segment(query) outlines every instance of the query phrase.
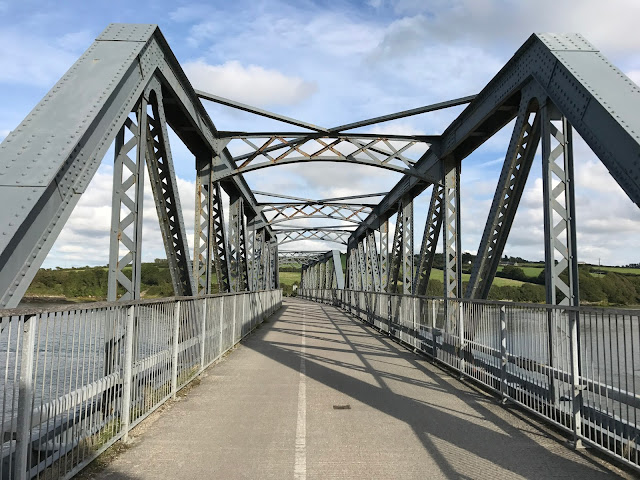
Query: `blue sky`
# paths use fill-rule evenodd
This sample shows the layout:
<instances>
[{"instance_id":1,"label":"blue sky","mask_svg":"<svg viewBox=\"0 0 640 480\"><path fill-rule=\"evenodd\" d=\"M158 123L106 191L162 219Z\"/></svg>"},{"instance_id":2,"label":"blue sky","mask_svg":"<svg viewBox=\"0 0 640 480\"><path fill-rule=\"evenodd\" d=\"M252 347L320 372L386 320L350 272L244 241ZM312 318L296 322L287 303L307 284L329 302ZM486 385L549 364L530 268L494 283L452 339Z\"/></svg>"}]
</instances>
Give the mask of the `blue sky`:
<instances>
[{"instance_id":1,"label":"blue sky","mask_svg":"<svg viewBox=\"0 0 640 480\"><path fill-rule=\"evenodd\" d=\"M195 87L327 127L479 92L533 31L580 32L633 79L640 84L640 42L635 21L640 17L640 4L633 0L610 2L586 0L577 5L571 1L455 0L451 1L373 0L366 2L257 1L211 2L20 2L0 1L0 140L14 128L110 22L157 23ZM584 144L575 143L579 260L609 264L639 262L640 213ZM258 170L245 176L252 188L317 198L390 190L401 176L384 170L354 166L318 163ZM112 156L107 155L87 194L82 199L46 261L45 266L99 264L107 263ZM474 252L477 248L510 135L509 126L462 163L463 249ZM540 165L536 160L505 253L535 259L543 259ZM456 108L363 129L368 132L439 134L462 109ZM281 124L207 103L214 124L221 130L292 129ZM193 158L174 137L172 147L188 230L193 228ZM164 255L151 196L147 197L145 207L144 258L151 259ZM428 199L428 191L416 200L416 245L421 239ZM327 249L337 245L303 242L290 248Z\"/></svg>"}]
</instances>

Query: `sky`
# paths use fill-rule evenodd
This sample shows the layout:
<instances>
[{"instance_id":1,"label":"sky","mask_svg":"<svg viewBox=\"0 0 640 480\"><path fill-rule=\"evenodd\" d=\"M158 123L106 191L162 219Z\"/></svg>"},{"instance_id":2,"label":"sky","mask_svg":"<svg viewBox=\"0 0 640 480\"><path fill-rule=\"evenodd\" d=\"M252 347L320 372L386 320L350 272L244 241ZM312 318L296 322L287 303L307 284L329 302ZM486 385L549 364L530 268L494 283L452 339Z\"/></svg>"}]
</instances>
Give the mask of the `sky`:
<instances>
[{"instance_id":1,"label":"sky","mask_svg":"<svg viewBox=\"0 0 640 480\"><path fill-rule=\"evenodd\" d=\"M0 1L0 141L22 120L110 22L157 23L195 88L319 125L328 127L478 93L533 32L581 33L636 83L640 83L640 37L637 33L640 3L635 0L585 1L552 0L527 1L497 0L244 1L196 3L173 1L52 2L48 1ZM631 202L588 147L578 138L574 144L579 261L616 265L640 262L640 209ZM402 175L378 168L332 163L310 163L257 170L244 175L252 189L315 198L389 191ZM102 265L108 262L113 154L109 152L45 261L44 267ZM462 162L462 246L464 251L477 251L513 126L509 125ZM504 254L535 260L544 259L541 163L536 157ZM362 132L398 134L440 134L461 111L462 106L364 128ZM194 158L173 134L170 139L190 248L193 248L194 202ZM216 128L223 130L294 130L290 126L204 101ZM143 261L165 257L150 189L147 184L144 208ZM430 189L415 199L415 246L419 248L430 195ZM288 250L324 250L345 247L331 243L304 241L283 246ZM298 220L295 225L320 225L336 221ZM247 150L236 142L228 146L234 155Z\"/></svg>"}]
</instances>

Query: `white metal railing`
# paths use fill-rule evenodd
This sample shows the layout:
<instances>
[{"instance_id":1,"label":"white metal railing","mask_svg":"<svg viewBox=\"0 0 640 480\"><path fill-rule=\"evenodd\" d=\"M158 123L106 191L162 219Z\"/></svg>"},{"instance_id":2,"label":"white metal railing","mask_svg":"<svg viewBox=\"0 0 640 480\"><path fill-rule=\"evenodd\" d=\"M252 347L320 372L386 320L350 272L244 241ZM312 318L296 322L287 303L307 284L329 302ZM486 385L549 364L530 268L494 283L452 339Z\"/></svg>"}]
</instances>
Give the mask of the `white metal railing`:
<instances>
[{"instance_id":1,"label":"white metal railing","mask_svg":"<svg viewBox=\"0 0 640 480\"><path fill-rule=\"evenodd\" d=\"M226 352L282 305L282 290L207 296L93 304L54 309L32 309L0 310L0 466L0 480L18 478L70 478L118 439L126 439L129 431Z\"/></svg>"},{"instance_id":2,"label":"white metal railing","mask_svg":"<svg viewBox=\"0 0 640 480\"><path fill-rule=\"evenodd\" d=\"M523 407L571 434L575 442L584 442L640 470L639 433L638 418L640 414L640 326L638 310L629 310L541 305L455 299L432 298L350 290L322 290L300 289L297 294L302 298L338 306L372 325L494 391L502 397Z\"/></svg>"}]
</instances>

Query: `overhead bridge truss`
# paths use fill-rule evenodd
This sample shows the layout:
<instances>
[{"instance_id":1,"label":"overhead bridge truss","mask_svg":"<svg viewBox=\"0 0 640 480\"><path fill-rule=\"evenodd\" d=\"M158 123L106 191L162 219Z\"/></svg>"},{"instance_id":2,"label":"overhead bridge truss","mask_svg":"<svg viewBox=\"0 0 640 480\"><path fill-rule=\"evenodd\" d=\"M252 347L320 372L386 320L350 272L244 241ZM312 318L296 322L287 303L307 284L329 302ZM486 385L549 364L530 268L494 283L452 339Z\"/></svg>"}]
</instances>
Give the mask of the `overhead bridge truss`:
<instances>
[{"instance_id":1,"label":"overhead bridge truss","mask_svg":"<svg viewBox=\"0 0 640 480\"><path fill-rule=\"evenodd\" d=\"M422 295L428 291L438 241L444 254L443 297L486 298L499 265L539 144L542 151L543 205L547 303L577 305L579 301L574 163L573 134L578 132L634 203L640 204L640 89L580 35L533 34L479 94L333 127L318 126L193 89L156 25L110 25L25 119L0 145L0 307L16 307L90 182L109 147L115 147L110 240L108 295L110 300L140 298L144 177L148 175L176 296L277 288L280 261L301 265L304 287L348 288ZM390 170L403 176L389 192L338 198L313 199L251 191L242 175L261 168L318 161L363 165ZM465 158L508 124L514 125L469 282L463 291L461 264L461 181ZM460 105L468 105L442 134L418 136L358 132L363 127ZM195 173L195 223L193 257L189 247L168 133L171 128L190 151ZM202 102L210 101L296 126L299 131L237 132L216 130ZM278 246L303 240L326 241L345 246L346 276L342 271L342 257L337 250L306 255L280 251ZM415 241L415 198L427 190L431 195L421 242ZM257 201L256 195L271 197L268 201ZM338 225L316 224L330 219ZM289 224L304 219L304 225Z\"/></svg>"}]
</instances>

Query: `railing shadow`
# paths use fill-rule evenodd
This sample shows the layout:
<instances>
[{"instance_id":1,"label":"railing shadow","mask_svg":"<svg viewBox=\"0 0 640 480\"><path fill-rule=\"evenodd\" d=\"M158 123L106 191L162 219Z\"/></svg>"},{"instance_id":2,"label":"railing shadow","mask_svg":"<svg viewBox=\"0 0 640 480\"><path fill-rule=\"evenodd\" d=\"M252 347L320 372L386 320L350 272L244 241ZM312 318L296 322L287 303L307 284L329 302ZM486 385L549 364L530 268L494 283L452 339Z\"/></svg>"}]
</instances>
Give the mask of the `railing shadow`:
<instances>
[{"instance_id":1,"label":"railing shadow","mask_svg":"<svg viewBox=\"0 0 640 480\"><path fill-rule=\"evenodd\" d=\"M278 315L246 341L246 346L294 370L300 367L300 340L303 321L307 330L305 359L306 376L409 425L429 455L447 478L475 478L471 470L479 464L489 464L525 478L542 478L541 463L556 473L570 472L572 477L601 478L607 474L597 462L588 456L548 440L543 430L531 432L534 422L526 423L528 432L514 426L491 409L492 400L484 394L446 380L447 375L400 346L334 307L295 299L288 301ZM334 358L337 352L352 352L358 361L352 362ZM367 373L375 379L375 386L357 377ZM291 336L285 341L275 341L273 332ZM450 400L451 406L437 405L443 400ZM411 398L403 393L410 386ZM466 477L460 470L466 470L470 476ZM304 307L305 319L300 318ZM316 345L318 341L329 345Z\"/></svg>"}]
</instances>

